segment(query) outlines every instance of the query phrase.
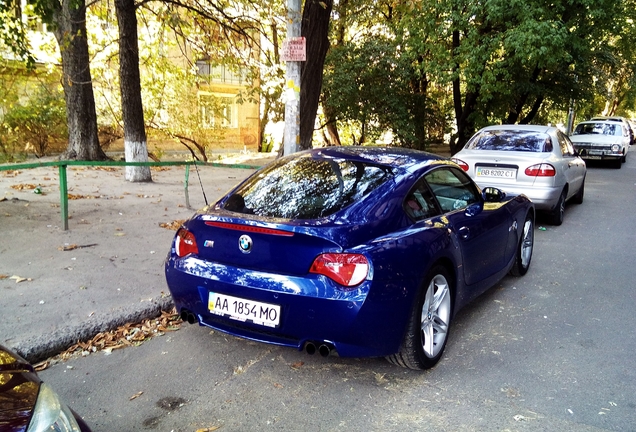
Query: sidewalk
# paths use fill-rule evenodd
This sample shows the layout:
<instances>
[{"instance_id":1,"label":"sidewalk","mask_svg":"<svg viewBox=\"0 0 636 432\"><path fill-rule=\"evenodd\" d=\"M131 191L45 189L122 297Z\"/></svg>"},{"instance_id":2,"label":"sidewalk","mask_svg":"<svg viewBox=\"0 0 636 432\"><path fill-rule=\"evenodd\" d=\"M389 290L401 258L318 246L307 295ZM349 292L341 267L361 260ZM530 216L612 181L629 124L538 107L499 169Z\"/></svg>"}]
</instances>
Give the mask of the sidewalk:
<instances>
[{"instance_id":1,"label":"sidewalk","mask_svg":"<svg viewBox=\"0 0 636 432\"><path fill-rule=\"evenodd\" d=\"M79 340L89 339L97 333L157 315L172 306L163 271L163 262L175 232L171 227L177 226L205 204L196 169L191 166L189 178L189 200L193 210L186 207L184 182L185 166L152 169L153 183L130 183L124 180L124 167L69 167L67 172L69 200L69 230L64 232L61 218L58 169L45 167L12 172L0 171L0 343L13 348L33 363L58 353ZM198 167L207 200L212 203L255 170L235 168ZM272 158L248 161L252 165L266 164ZM42 194L34 194L34 186L41 186Z\"/></svg>"}]
</instances>

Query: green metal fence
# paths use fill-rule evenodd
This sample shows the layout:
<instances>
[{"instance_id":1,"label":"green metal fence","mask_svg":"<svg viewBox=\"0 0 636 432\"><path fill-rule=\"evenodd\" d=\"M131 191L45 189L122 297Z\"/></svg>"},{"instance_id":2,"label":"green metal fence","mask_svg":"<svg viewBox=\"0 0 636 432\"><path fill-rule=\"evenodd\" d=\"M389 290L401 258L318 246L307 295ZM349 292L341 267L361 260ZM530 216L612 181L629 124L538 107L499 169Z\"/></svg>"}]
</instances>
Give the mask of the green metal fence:
<instances>
[{"instance_id":1,"label":"green metal fence","mask_svg":"<svg viewBox=\"0 0 636 432\"><path fill-rule=\"evenodd\" d=\"M199 166L250 169L258 169L262 166L255 165L211 163L195 161L155 162L135 162L113 161L50 161L48 162L42 162L11 164L0 165L0 171L18 170L45 167L58 167L59 171L59 180L61 217L64 230L68 230L68 197L67 174L66 170L68 166L147 166L151 167L156 166L185 166L184 192L185 192L186 205L189 207L189 200L188 187L190 166L195 164Z\"/></svg>"}]
</instances>

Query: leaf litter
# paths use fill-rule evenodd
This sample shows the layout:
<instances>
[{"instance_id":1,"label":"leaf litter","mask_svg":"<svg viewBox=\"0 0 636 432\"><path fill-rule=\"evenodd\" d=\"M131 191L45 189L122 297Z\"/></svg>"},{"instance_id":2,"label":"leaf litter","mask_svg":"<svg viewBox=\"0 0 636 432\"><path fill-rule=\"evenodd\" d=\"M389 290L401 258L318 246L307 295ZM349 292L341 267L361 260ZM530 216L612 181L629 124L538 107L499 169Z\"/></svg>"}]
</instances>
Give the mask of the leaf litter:
<instances>
[{"instance_id":1,"label":"leaf litter","mask_svg":"<svg viewBox=\"0 0 636 432\"><path fill-rule=\"evenodd\" d=\"M87 341L79 341L60 354L56 356L36 364L34 366L37 371L41 371L46 369L52 365L75 357L84 356L101 351L108 355L114 350L131 346L137 346L147 340L156 336L161 336L167 332L179 330L182 320L174 307L169 311L162 311L160 316L143 320L141 323L127 323L114 330L106 332L100 332L91 339Z\"/></svg>"}]
</instances>

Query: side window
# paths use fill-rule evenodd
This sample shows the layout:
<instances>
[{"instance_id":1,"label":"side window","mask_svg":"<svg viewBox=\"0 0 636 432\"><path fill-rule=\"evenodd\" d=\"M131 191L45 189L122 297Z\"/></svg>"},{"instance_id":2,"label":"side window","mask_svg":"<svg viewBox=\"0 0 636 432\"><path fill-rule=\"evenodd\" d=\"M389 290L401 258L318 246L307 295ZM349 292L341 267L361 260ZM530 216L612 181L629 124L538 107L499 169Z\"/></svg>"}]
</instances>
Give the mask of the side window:
<instances>
[{"instance_id":1,"label":"side window","mask_svg":"<svg viewBox=\"0 0 636 432\"><path fill-rule=\"evenodd\" d=\"M557 131L557 135L559 143L563 156L574 156L574 148L569 139L563 134L559 131Z\"/></svg>"},{"instance_id":2,"label":"side window","mask_svg":"<svg viewBox=\"0 0 636 432\"><path fill-rule=\"evenodd\" d=\"M449 212L462 209L473 203L479 202L480 198L479 192L474 184L464 172L451 167L443 167L434 170L424 176L425 179L444 212Z\"/></svg>"},{"instance_id":3,"label":"side window","mask_svg":"<svg viewBox=\"0 0 636 432\"><path fill-rule=\"evenodd\" d=\"M436 207L435 200L430 190L423 179L420 179L406 197L403 204L404 209L407 214L412 220L417 221L429 218L437 215L439 212Z\"/></svg>"}]
</instances>

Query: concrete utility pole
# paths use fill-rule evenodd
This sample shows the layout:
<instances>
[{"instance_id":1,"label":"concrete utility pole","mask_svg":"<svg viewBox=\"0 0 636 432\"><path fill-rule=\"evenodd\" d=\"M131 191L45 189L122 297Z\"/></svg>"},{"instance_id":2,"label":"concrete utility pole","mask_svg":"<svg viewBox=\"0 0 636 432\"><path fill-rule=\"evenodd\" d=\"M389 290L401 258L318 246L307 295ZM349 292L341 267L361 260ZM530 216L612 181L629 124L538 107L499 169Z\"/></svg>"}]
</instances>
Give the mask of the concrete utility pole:
<instances>
[{"instance_id":1,"label":"concrete utility pole","mask_svg":"<svg viewBox=\"0 0 636 432\"><path fill-rule=\"evenodd\" d=\"M284 156L299 151L300 133L300 62L305 60L294 47L300 47L301 44L304 55L304 41L300 41L301 29L301 0L287 0L287 39L284 44L283 54L282 58L286 61L286 85L285 94L286 98L285 113L285 125L283 146L284 150Z\"/></svg>"}]
</instances>

